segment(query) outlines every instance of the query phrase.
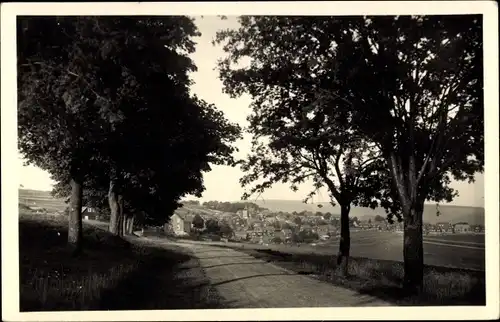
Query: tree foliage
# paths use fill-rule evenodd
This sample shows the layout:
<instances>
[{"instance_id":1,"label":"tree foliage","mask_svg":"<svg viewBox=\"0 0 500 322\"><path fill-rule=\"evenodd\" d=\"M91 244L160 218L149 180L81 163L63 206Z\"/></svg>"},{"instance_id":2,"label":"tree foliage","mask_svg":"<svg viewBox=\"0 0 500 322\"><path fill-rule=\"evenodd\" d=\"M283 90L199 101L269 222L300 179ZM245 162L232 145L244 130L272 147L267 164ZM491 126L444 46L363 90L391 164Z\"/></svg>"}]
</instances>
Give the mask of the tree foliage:
<instances>
[{"instance_id":1,"label":"tree foliage","mask_svg":"<svg viewBox=\"0 0 500 322\"><path fill-rule=\"evenodd\" d=\"M287 125L303 118L304 108L321 109L321 119L339 119L334 130L348 134L348 141L374 145L381 157L374 187L380 187L380 195L376 196L387 211L405 221L405 287L422 286L423 258L421 233L423 205L425 201L451 201L458 193L449 186L451 179L473 181L475 173L482 171L484 167L482 25L481 17L476 15L444 16L427 16L327 17L242 17L240 29L221 32L217 41L228 40L223 47L232 57L221 61L220 67L225 87L232 96L247 92L254 98L254 114L250 120L257 133L274 130L288 133ZM234 67L234 63L246 56L251 56L252 60L247 67ZM283 112L269 119L267 111L284 105ZM278 166L270 171L280 174L282 170ZM305 132L312 130L313 124L307 126ZM268 123L273 124L272 130L267 129Z\"/></svg>"},{"instance_id":2,"label":"tree foliage","mask_svg":"<svg viewBox=\"0 0 500 322\"><path fill-rule=\"evenodd\" d=\"M222 113L213 105L189 94L190 81L188 73L197 70L188 55L194 51L193 37L200 35L191 19L182 16L153 18L137 17L40 17L18 20L19 86L19 148L29 161L47 171L58 181L54 194L69 196L69 183L76 177L84 187L83 198L87 203L104 208L104 201L112 185L123 202L124 210L130 214L145 213L148 222L163 223L178 205L180 198L187 194L200 195L204 189L202 173L210 170L210 164L232 164L233 143L240 135L239 127L227 121Z\"/></svg>"},{"instance_id":3,"label":"tree foliage","mask_svg":"<svg viewBox=\"0 0 500 322\"><path fill-rule=\"evenodd\" d=\"M205 224L205 222L203 218L198 214L196 214L193 219L192 224L193 222L193 227L197 228L198 229L203 229Z\"/></svg>"},{"instance_id":4,"label":"tree foliage","mask_svg":"<svg viewBox=\"0 0 500 322\"><path fill-rule=\"evenodd\" d=\"M202 205L210 209L217 210L225 212L230 212L235 213L241 210L259 211L268 210L265 208L261 207L254 203L248 202L231 202L209 201L205 201Z\"/></svg>"},{"instance_id":5,"label":"tree foliage","mask_svg":"<svg viewBox=\"0 0 500 322\"><path fill-rule=\"evenodd\" d=\"M331 113L328 101L320 99L321 85L317 80L317 64L310 59L322 54L315 47L314 33L317 21L313 18L277 17L245 17L240 18L241 27L236 30L219 31L215 41L223 44L223 49L228 55L219 61L219 71L226 92L234 97L246 93L252 97L249 131L252 135L252 152L241 164L245 175L240 181L243 187L250 186L249 192L244 193L244 199L255 193L261 193L276 183L290 184L292 190L297 191L299 185L308 180L313 181L313 189L303 202L309 201L324 185L328 188L332 205L341 204L342 235L339 260L348 257L350 245L348 218L351 206L377 207L382 196L378 188L377 172L382 166L380 150L372 142L357 134L356 129L349 126L349 112ZM250 64L240 65L242 58L250 58ZM344 260L344 271L347 272L347 260Z\"/></svg>"}]
</instances>

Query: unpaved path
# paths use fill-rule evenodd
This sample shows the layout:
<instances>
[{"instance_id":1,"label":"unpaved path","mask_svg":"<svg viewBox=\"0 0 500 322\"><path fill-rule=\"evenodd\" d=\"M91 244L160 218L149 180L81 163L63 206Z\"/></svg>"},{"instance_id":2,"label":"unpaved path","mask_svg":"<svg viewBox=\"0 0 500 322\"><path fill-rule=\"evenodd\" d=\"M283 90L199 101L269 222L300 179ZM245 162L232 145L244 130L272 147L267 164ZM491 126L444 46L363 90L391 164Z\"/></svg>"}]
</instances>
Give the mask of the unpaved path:
<instances>
[{"instance_id":1,"label":"unpaved path","mask_svg":"<svg viewBox=\"0 0 500 322\"><path fill-rule=\"evenodd\" d=\"M159 244L163 243L174 244L182 247L197 257L211 284L232 308L275 308L298 307L333 307L366 306L387 306L392 305L372 296L360 294L354 291L338 287L310 277L297 274L233 249L223 248L195 242L182 241L184 242L163 241L157 238ZM188 266L184 269L193 269Z\"/></svg>"}]
</instances>

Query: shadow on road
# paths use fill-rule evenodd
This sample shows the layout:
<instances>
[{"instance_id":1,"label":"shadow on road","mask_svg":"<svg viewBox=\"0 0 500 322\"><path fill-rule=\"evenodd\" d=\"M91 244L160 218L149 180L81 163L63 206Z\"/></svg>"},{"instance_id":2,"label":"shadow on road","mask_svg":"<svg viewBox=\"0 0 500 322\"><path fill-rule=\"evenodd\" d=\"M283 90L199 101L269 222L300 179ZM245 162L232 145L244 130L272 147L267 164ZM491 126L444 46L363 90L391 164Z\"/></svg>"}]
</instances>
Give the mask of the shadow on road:
<instances>
[{"instance_id":1,"label":"shadow on road","mask_svg":"<svg viewBox=\"0 0 500 322\"><path fill-rule=\"evenodd\" d=\"M284 273L280 273L282 274L263 274L248 276L227 280L221 282L215 283L212 284L213 287L226 284L237 281L244 280L261 277L276 276L296 276L300 274Z\"/></svg>"},{"instance_id":2,"label":"shadow on road","mask_svg":"<svg viewBox=\"0 0 500 322\"><path fill-rule=\"evenodd\" d=\"M221 267L225 267L235 265L259 265L266 264L266 262L263 262L259 260L260 261L244 262L226 263L214 265L207 266L203 266L200 268L207 269Z\"/></svg>"},{"instance_id":3,"label":"shadow on road","mask_svg":"<svg viewBox=\"0 0 500 322\"><path fill-rule=\"evenodd\" d=\"M249 256L248 255L244 255L238 256L230 255L228 256L215 256L207 257L197 256L198 258L203 260L210 259L227 258L249 258ZM200 254L197 251L196 255Z\"/></svg>"},{"instance_id":4,"label":"shadow on road","mask_svg":"<svg viewBox=\"0 0 500 322\"><path fill-rule=\"evenodd\" d=\"M179 265L188 264L194 270L200 267L192 262L197 260L190 256L179 252L163 249L156 249L153 255L147 257L136 270L131 273L114 288L103 292L97 309L116 310L140 310L163 309L199 309L222 308L227 307L230 303L222 299L207 282L201 270L195 274L185 273L179 273Z\"/></svg>"}]
</instances>

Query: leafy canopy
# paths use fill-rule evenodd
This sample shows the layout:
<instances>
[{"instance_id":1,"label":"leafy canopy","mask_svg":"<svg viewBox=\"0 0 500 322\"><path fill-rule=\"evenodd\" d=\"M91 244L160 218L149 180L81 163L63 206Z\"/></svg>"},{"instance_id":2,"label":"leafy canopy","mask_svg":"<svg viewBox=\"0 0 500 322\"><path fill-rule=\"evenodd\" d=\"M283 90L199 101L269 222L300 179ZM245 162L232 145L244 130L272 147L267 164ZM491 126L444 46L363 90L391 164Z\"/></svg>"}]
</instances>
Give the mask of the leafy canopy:
<instances>
[{"instance_id":1,"label":"leafy canopy","mask_svg":"<svg viewBox=\"0 0 500 322\"><path fill-rule=\"evenodd\" d=\"M429 201L451 201L457 193L449 185L451 178L473 181L475 172L482 171L484 163L481 21L481 16L428 16L326 17L244 16L239 19L241 26L238 30L226 30L219 33L215 42L224 43L223 48L230 56L220 61L219 67L226 92L233 96L249 93L253 98L250 127L256 138L270 134L274 137L288 137L300 132L297 123L309 114L321 119L336 120L331 128L320 126L322 131L333 130L347 135L350 142L361 140L362 144L373 144L382 157L377 172L380 195L376 196L391 214L401 215L402 210L408 213L413 204ZM259 169L261 173L266 168L277 176L290 166L267 160ZM276 152L278 159L300 166L301 159L296 154L286 158ZM313 117L304 128L304 135L315 130ZM271 139L271 148L281 142ZM256 148L260 153L269 152L263 148Z\"/></svg>"},{"instance_id":2,"label":"leafy canopy","mask_svg":"<svg viewBox=\"0 0 500 322\"><path fill-rule=\"evenodd\" d=\"M349 113L331 113L328 102L318 99L321 88L316 84L315 65L309 58L319 53L313 48L314 42L307 28L314 25L314 18L270 17L240 17L240 29L222 31L217 34L216 43L223 43L227 56L219 62L219 70L225 91L234 97L248 92L252 98L249 132L253 135L251 155L241 164L246 174L240 181L243 186L253 185L243 198L247 198L254 193L261 193L276 182L289 183L292 190L298 190L298 186L306 180L313 180L314 188L305 201L313 197L320 188L326 185L331 193L331 198L344 206L357 205L376 207L382 195L375 193L378 182L375 177L381 165L379 161L381 155L377 147L356 133L355 129L349 126ZM248 64L243 63L244 58L250 59Z\"/></svg>"},{"instance_id":3,"label":"leafy canopy","mask_svg":"<svg viewBox=\"0 0 500 322\"><path fill-rule=\"evenodd\" d=\"M190 81L187 73L197 70L187 54L194 52L194 43L190 38L200 35L190 18L180 17L147 18L45 17L18 20L19 84L19 148L29 161L49 171L59 183L53 193L65 196L69 195L69 180L76 173L83 178L86 188L84 195L85 201L104 208L110 178L118 179L127 209L132 212L142 210L158 218L149 218L160 221L179 205L177 201L186 194L200 195L203 190L202 172L210 170L210 164L232 164L233 143L240 135L239 127L227 121L222 113L213 106L189 94Z\"/></svg>"}]
</instances>

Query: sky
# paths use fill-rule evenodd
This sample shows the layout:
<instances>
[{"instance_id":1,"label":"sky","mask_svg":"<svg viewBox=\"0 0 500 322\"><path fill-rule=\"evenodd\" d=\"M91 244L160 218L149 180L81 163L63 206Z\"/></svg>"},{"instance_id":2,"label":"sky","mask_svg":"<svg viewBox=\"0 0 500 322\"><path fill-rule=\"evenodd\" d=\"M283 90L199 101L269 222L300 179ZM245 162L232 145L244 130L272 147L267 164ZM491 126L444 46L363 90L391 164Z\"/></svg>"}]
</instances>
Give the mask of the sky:
<instances>
[{"instance_id":1,"label":"sky","mask_svg":"<svg viewBox=\"0 0 500 322\"><path fill-rule=\"evenodd\" d=\"M245 95L236 99L232 99L226 94L222 93L222 84L218 77L218 73L215 69L217 60L225 54L219 46L213 46L212 42L218 29L237 28L238 24L235 17L229 17L226 21L214 16L205 16L203 17L195 17L195 22L203 36L195 38L197 45L195 53L191 56L198 68L191 76L195 84L192 87L192 92L206 101L214 104L223 112L230 121L238 123L243 127L247 126L246 118L250 111L249 105L251 101L249 97ZM240 199L245 190L239 186L239 179L243 174L239 168L233 168L226 166L213 166L211 171L203 175L206 189L200 201L216 200L223 201L236 201ZM459 196L450 204L455 205L484 207L484 174L477 174L475 184L469 184L465 182L452 182L451 186L459 191ZM24 188L40 190L51 190L53 182L47 172L33 166L24 166L21 158L19 155L20 183ZM306 182L299 187L297 192L291 191L288 185L276 184L260 196L259 199L302 200L312 189L312 182ZM250 135L244 135L243 139L237 143L239 150L235 157L244 157L250 150ZM328 191L323 188L311 202L328 202Z\"/></svg>"}]
</instances>

